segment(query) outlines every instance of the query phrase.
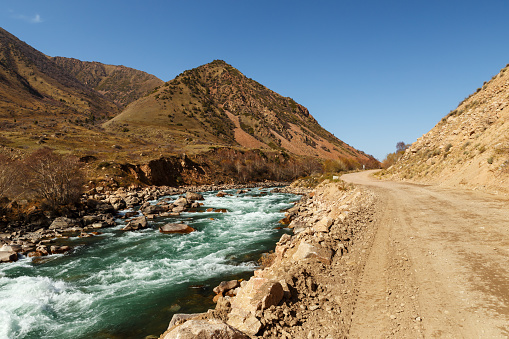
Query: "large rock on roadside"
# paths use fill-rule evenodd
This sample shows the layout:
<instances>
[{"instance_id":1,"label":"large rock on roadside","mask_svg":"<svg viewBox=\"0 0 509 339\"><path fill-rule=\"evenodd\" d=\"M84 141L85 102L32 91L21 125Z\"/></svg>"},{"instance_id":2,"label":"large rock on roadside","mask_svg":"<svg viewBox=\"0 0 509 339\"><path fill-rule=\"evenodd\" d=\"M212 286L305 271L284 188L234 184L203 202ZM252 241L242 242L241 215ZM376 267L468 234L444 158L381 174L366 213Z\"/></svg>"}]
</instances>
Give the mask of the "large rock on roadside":
<instances>
[{"instance_id":1,"label":"large rock on roadside","mask_svg":"<svg viewBox=\"0 0 509 339\"><path fill-rule=\"evenodd\" d=\"M217 319L212 319L208 320L188 320L183 324L176 327L172 330L164 335L163 339L194 339L198 338L203 339L248 339L248 337L240 331Z\"/></svg>"},{"instance_id":2,"label":"large rock on roadside","mask_svg":"<svg viewBox=\"0 0 509 339\"><path fill-rule=\"evenodd\" d=\"M171 223L169 223L159 227L159 231L162 233L166 234L177 233L190 233L195 231L195 229L185 224Z\"/></svg>"},{"instance_id":3,"label":"large rock on roadside","mask_svg":"<svg viewBox=\"0 0 509 339\"><path fill-rule=\"evenodd\" d=\"M308 227L307 223L303 221L294 220L289 224L288 228L293 229L294 234L298 234L298 233L302 232L308 228Z\"/></svg>"},{"instance_id":4,"label":"large rock on roadside","mask_svg":"<svg viewBox=\"0 0 509 339\"><path fill-rule=\"evenodd\" d=\"M237 295L233 300L231 304L231 311L228 317L228 324L236 328L249 335L255 336L262 327L261 322L257 319L255 315L257 311L266 309L273 305L278 305L284 295L284 291L282 285L278 282L269 280L265 278L259 278L253 277L239 289Z\"/></svg>"},{"instance_id":5,"label":"large rock on roadside","mask_svg":"<svg viewBox=\"0 0 509 339\"><path fill-rule=\"evenodd\" d=\"M325 217L317 222L313 227L313 229L317 232L328 232L333 223L333 219L329 217Z\"/></svg>"},{"instance_id":6,"label":"large rock on roadside","mask_svg":"<svg viewBox=\"0 0 509 339\"><path fill-rule=\"evenodd\" d=\"M198 193L192 192L187 192L186 195L186 199L189 201L204 200L204 196Z\"/></svg>"},{"instance_id":7,"label":"large rock on roadside","mask_svg":"<svg viewBox=\"0 0 509 339\"><path fill-rule=\"evenodd\" d=\"M302 259L316 258L320 261L325 264L330 264L332 256L332 250L316 245L311 244L304 241L302 241L299 245L296 251L293 255L293 259L296 261L304 260Z\"/></svg>"}]
</instances>

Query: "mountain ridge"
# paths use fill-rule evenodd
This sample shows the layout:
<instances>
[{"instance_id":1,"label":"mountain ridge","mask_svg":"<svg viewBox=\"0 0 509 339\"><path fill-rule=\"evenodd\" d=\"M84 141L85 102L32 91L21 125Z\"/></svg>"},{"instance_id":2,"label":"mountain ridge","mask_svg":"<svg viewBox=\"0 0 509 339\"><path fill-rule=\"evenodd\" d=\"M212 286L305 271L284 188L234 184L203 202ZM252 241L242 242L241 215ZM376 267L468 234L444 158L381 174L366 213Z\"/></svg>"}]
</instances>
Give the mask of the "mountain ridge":
<instances>
[{"instance_id":1,"label":"mountain ridge","mask_svg":"<svg viewBox=\"0 0 509 339\"><path fill-rule=\"evenodd\" d=\"M120 65L110 65L92 61L83 61L74 58L58 57L50 57L54 62L71 74L82 83L94 89L121 107L125 107L130 103L138 99L152 89L165 82L155 76L139 70Z\"/></svg>"}]
</instances>

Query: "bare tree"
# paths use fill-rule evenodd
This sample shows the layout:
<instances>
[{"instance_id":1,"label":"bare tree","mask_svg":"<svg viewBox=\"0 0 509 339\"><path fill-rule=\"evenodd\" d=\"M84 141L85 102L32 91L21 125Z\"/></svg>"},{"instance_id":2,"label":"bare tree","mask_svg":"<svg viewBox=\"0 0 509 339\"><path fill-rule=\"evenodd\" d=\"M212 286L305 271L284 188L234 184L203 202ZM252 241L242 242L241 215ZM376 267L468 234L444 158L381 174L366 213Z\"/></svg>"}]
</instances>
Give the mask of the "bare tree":
<instances>
[{"instance_id":1,"label":"bare tree","mask_svg":"<svg viewBox=\"0 0 509 339\"><path fill-rule=\"evenodd\" d=\"M24 176L26 179L24 185L27 191L31 192L36 199L41 199L49 208L54 209L60 206L76 203L79 199L82 192L83 176L77 158L70 156L63 156L55 153L49 149L45 148L35 152L24 161Z\"/></svg>"},{"instance_id":2,"label":"bare tree","mask_svg":"<svg viewBox=\"0 0 509 339\"><path fill-rule=\"evenodd\" d=\"M10 198L15 193L17 178L16 180L17 174L14 162L10 159L4 155L0 155L0 199Z\"/></svg>"}]
</instances>

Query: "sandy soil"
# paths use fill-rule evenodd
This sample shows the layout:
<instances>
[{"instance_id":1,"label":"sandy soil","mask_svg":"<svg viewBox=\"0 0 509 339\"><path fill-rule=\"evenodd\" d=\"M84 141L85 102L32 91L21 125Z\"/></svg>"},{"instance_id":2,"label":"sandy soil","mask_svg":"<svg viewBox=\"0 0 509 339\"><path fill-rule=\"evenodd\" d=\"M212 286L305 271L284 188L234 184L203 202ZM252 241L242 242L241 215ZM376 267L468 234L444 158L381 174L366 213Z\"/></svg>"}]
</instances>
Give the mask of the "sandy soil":
<instances>
[{"instance_id":1,"label":"sandy soil","mask_svg":"<svg viewBox=\"0 0 509 339\"><path fill-rule=\"evenodd\" d=\"M343 175L342 180L369 187L378 195L377 231L363 273L358 284L358 295L348 334L348 338L505 338L509 336L509 205L508 199L476 192L378 180L371 177L371 171Z\"/></svg>"}]
</instances>

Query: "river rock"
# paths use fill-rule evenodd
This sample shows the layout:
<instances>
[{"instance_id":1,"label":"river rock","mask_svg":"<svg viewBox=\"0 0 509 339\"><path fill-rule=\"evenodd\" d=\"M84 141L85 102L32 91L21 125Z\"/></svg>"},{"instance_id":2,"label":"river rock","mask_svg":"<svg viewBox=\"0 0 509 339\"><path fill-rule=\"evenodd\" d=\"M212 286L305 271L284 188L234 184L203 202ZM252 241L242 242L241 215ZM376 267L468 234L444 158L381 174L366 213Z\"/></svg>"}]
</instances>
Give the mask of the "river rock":
<instances>
[{"instance_id":1,"label":"river rock","mask_svg":"<svg viewBox=\"0 0 509 339\"><path fill-rule=\"evenodd\" d=\"M162 233L166 234L177 233L190 233L195 231L195 229L185 224L169 223L159 227L159 231Z\"/></svg>"},{"instance_id":2,"label":"river rock","mask_svg":"<svg viewBox=\"0 0 509 339\"><path fill-rule=\"evenodd\" d=\"M92 215L85 215L87 216L83 216L82 220L84 224L84 225L88 225L92 224L101 220L102 219L98 216Z\"/></svg>"},{"instance_id":3,"label":"river rock","mask_svg":"<svg viewBox=\"0 0 509 339\"><path fill-rule=\"evenodd\" d=\"M111 195L108 200L109 202L113 207L116 210L124 209L126 207L126 203L122 197L120 196L115 195Z\"/></svg>"},{"instance_id":4,"label":"river rock","mask_svg":"<svg viewBox=\"0 0 509 339\"><path fill-rule=\"evenodd\" d=\"M198 338L203 339L248 339L248 337L240 331L217 319L211 319L209 320L188 320L183 324L176 327L165 335L162 339L194 339Z\"/></svg>"},{"instance_id":5,"label":"river rock","mask_svg":"<svg viewBox=\"0 0 509 339\"><path fill-rule=\"evenodd\" d=\"M204 196L198 193L192 192L187 192L186 195L186 199L189 201L204 200Z\"/></svg>"},{"instance_id":6,"label":"river rock","mask_svg":"<svg viewBox=\"0 0 509 339\"><path fill-rule=\"evenodd\" d=\"M216 195L216 197L224 197L228 194L227 193L223 191L219 191Z\"/></svg>"},{"instance_id":7,"label":"river rock","mask_svg":"<svg viewBox=\"0 0 509 339\"><path fill-rule=\"evenodd\" d=\"M187 203L189 203L187 199L183 197L182 197L178 199L172 203L177 206L185 206L189 204Z\"/></svg>"},{"instance_id":8,"label":"river rock","mask_svg":"<svg viewBox=\"0 0 509 339\"><path fill-rule=\"evenodd\" d=\"M71 250L71 247L67 246L51 246L50 249L51 253L54 254L60 254L65 253Z\"/></svg>"},{"instance_id":9,"label":"river rock","mask_svg":"<svg viewBox=\"0 0 509 339\"><path fill-rule=\"evenodd\" d=\"M68 228L77 224L76 220L64 217L59 217L55 219L54 219L50 226L49 225L49 229L63 229Z\"/></svg>"},{"instance_id":10,"label":"river rock","mask_svg":"<svg viewBox=\"0 0 509 339\"><path fill-rule=\"evenodd\" d=\"M231 280L229 281L222 281L218 286L213 289L213 292L217 294L221 294L221 295L228 291L236 288L240 286L240 284L238 280Z\"/></svg>"},{"instance_id":11,"label":"river rock","mask_svg":"<svg viewBox=\"0 0 509 339\"><path fill-rule=\"evenodd\" d=\"M148 225L147 219L145 216L141 216L133 219L130 221L129 222L122 230L127 231L137 230L146 228Z\"/></svg>"},{"instance_id":12,"label":"river rock","mask_svg":"<svg viewBox=\"0 0 509 339\"><path fill-rule=\"evenodd\" d=\"M10 245L4 244L1 248L0 246L0 251L9 252L21 252L22 250L22 245Z\"/></svg>"},{"instance_id":13,"label":"river rock","mask_svg":"<svg viewBox=\"0 0 509 339\"><path fill-rule=\"evenodd\" d=\"M12 262L17 261L18 257L17 253L16 252L4 251L0 251L0 262L4 263L8 262Z\"/></svg>"},{"instance_id":14,"label":"river rock","mask_svg":"<svg viewBox=\"0 0 509 339\"><path fill-rule=\"evenodd\" d=\"M175 206L172 210L173 213L180 213L185 211L186 209L184 205L179 205Z\"/></svg>"},{"instance_id":15,"label":"river rock","mask_svg":"<svg viewBox=\"0 0 509 339\"><path fill-rule=\"evenodd\" d=\"M163 206L159 205L150 205L142 209L142 213L145 214L157 214L166 211L166 210Z\"/></svg>"}]
</instances>

